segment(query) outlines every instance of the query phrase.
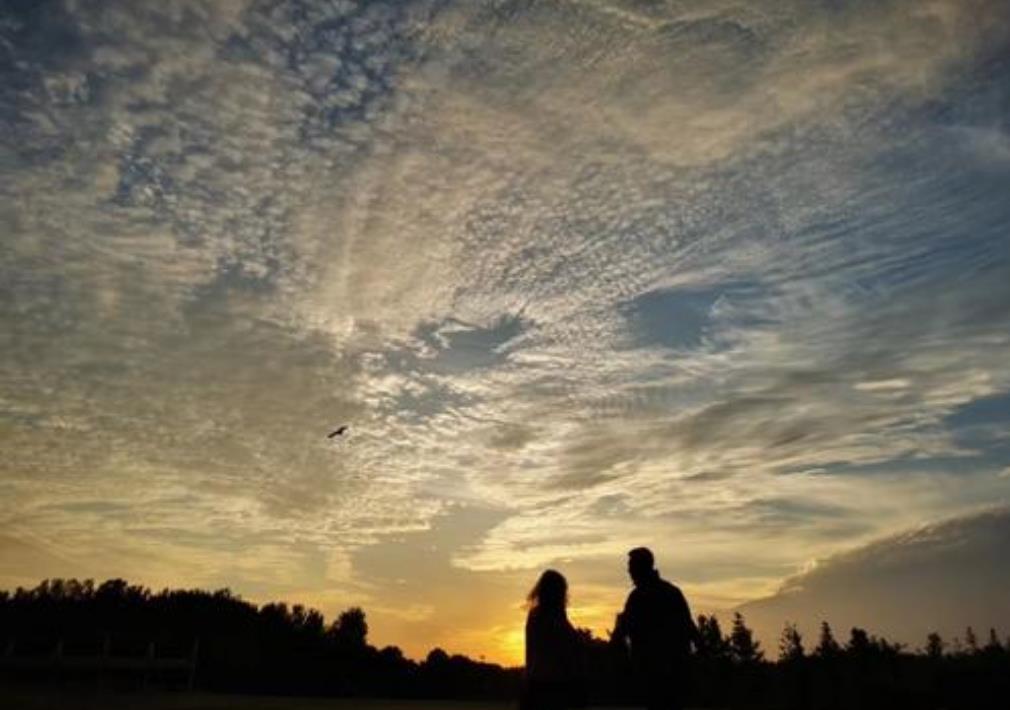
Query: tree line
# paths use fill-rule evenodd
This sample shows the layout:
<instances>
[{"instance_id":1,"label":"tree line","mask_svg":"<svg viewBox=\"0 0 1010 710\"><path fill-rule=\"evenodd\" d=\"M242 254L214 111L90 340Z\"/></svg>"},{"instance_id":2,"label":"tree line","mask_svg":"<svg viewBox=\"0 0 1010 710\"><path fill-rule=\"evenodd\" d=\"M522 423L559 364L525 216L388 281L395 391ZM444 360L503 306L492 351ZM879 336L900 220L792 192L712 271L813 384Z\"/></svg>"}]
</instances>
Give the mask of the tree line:
<instances>
[{"instance_id":1,"label":"tree line","mask_svg":"<svg viewBox=\"0 0 1010 710\"><path fill-rule=\"evenodd\" d=\"M199 638L196 685L205 690L226 692L460 699L513 699L519 695L522 671L433 649L422 662L408 659L397 646L375 647L369 643L367 617L359 607L345 610L330 623L315 609L273 601L258 607L225 589L216 591L166 589L158 592L117 578L104 582L52 579L32 588L0 593L0 645L19 657L48 654L59 640L65 654L142 654L152 641L162 656L185 656ZM769 659L740 614L735 614L725 633L716 616L699 616L700 647L693 661L689 706L720 708L806 708L832 710L847 708L1005 708L1010 700L1010 638L1002 642L993 629L981 640L972 628L948 644L936 632L928 635L922 648L912 649L853 627L845 640L838 640L827 622L822 623L816 643L809 644L794 624L784 625L776 659ZM587 695L592 704L628 704L633 701L633 675L625 652L581 628Z\"/></svg>"},{"instance_id":2,"label":"tree line","mask_svg":"<svg viewBox=\"0 0 1010 710\"><path fill-rule=\"evenodd\" d=\"M846 708L1006 708L1010 699L1010 638L1002 644L994 628L990 629L986 643L980 642L971 626L966 629L964 640L954 639L949 645L935 632L928 634L923 647L912 649L857 627L850 628L847 640L838 640L828 622L821 622L816 642L808 645L795 624L786 622L778 640L777 660L770 661L740 614L736 613L728 633L724 634L715 615L698 617L701 647L697 662L695 703L706 707L745 707L808 708L839 710Z\"/></svg>"},{"instance_id":3,"label":"tree line","mask_svg":"<svg viewBox=\"0 0 1010 710\"><path fill-rule=\"evenodd\" d=\"M66 656L105 653L115 656L143 655L152 641L159 656L185 657L199 640L195 686L210 691L253 693L434 698L508 698L517 694L522 672L433 649L421 663L408 659L397 646L375 647L368 643L367 615L359 608L348 608L329 624L319 610L277 601L257 606L224 589L215 591L166 589L158 592L117 578L103 582L51 579L32 588L0 593L0 651L14 644L11 654L21 658L50 653L59 641Z\"/></svg>"}]
</instances>

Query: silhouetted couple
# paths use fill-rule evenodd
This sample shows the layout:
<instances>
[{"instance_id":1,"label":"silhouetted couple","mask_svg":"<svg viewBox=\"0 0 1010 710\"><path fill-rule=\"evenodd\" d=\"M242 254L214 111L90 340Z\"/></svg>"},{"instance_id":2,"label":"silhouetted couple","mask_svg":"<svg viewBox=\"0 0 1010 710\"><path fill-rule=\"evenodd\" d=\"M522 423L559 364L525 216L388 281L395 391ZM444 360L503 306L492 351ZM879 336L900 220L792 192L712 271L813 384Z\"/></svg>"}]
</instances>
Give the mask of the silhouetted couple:
<instances>
[{"instance_id":1,"label":"silhouetted couple","mask_svg":"<svg viewBox=\"0 0 1010 710\"><path fill-rule=\"evenodd\" d=\"M677 587L662 579L655 568L653 555L646 547L629 551L628 571L634 585L623 610L617 617L610 641L622 652L629 653L634 675L635 689L643 705L650 710L677 710L681 708L687 679L687 667L692 644L697 646L698 634L685 598ZM563 575L554 570L546 570L529 594L526 628L526 678L521 706L523 710L560 710L586 705L586 675L583 642L567 617L567 583Z\"/></svg>"}]
</instances>

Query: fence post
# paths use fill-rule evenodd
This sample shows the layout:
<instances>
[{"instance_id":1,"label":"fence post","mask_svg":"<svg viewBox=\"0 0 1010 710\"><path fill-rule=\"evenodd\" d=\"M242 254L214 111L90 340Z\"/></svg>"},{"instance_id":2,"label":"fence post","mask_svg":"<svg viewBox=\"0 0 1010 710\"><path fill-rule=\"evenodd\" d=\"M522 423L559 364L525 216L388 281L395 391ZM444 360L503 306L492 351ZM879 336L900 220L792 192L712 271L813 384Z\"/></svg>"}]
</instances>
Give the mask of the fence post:
<instances>
[{"instance_id":1,"label":"fence post","mask_svg":"<svg viewBox=\"0 0 1010 710\"><path fill-rule=\"evenodd\" d=\"M50 677L52 681L60 682L64 680L63 673L63 639L59 638L56 643L53 653L52 658L51 673Z\"/></svg>"},{"instance_id":2,"label":"fence post","mask_svg":"<svg viewBox=\"0 0 1010 710\"><path fill-rule=\"evenodd\" d=\"M142 681L142 688L146 689L149 683L150 677L155 665L155 641L150 641L147 648L144 671Z\"/></svg>"},{"instance_id":3,"label":"fence post","mask_svg":"<svg viewBox=\"0 0 1010 710\"><path fill-rule=\"evenodd\" d=\"M189 672L187 682L187 689L191 691L193 690L195 681L195 675L199 650L199 637L195 637L191 651L189 665Z\"/></svg>"},{"instance_id":4,"label":"fence post","mask_svg":"<svg viewBox=\"0 0 1010 710\"><path fill-rule=\"evenodd\" d=\"M97 676L98 686L100 690L104 690L108 673L110 663L111 645L111 640L110 635L107 631L103 636L103 642L102 649Z\"/></svg>"}]
</instances>

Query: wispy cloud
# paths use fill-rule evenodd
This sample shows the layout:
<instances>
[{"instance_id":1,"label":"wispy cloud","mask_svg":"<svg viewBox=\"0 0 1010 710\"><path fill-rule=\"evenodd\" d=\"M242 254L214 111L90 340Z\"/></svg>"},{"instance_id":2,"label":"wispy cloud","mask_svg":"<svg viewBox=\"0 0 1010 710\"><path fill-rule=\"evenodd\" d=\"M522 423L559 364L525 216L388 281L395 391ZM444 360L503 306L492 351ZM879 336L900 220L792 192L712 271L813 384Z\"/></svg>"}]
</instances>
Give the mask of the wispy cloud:
<instances>
[{"instance_id":1,"label":"wispy cloud","mask_svg":"<svg viewBox=\"0 0 1010 710\"><path fill-rule=\"evenodd\" d=\"M764 5L635 3L250 2L51 4L0 14L0 193L0 438L0 529L106 570L96 560L122 549L146 576L323 595L324 586L393 606L365 582L361 560L390 542L419 547L443 524L458 532L440 561L460 574L490 575L566 560L583 571L645 540L661 551L664 564L714 600L766 589L805 561L920 521L1006 497L1007 446L956 420L960 412L1010 391L1010 251L1006 245L1005 68L995 58L1005 46L1010 20L1002 3L906 2L835 9L783 1ZM465 535L452 525L460 505L497 513ZM619 564L594 582L593 605L622 584ZM348 438L327 443L328 426L350 422Z\"/></svg>"}]
</instances>

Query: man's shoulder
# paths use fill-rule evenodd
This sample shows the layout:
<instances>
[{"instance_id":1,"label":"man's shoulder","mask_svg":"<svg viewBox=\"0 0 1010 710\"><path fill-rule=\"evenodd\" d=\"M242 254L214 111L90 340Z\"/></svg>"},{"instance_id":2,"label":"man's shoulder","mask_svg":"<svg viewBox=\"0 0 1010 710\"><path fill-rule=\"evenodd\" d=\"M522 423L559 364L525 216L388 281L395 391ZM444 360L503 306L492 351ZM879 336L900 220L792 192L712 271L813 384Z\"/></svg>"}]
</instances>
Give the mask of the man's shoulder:
<instances>
[{"instance_id":1,"label":"man's shoulder","mask_svg":"<svg viewBox=\"0 0 1010 710\"><path fill-rule=\"evenodd\" d=\"M650 589L636 585L628 594L625 604L625 611L630 612L636 615L651 606L654 593Z\"/></svg>"},{"instance_id":2,"label":"man's shoulder","mask_svg":"<svg viewBox=\"0 0 1010 710\"><path fill-rule=\"evenodd\" d=\"M627 598L626 607L632 605L642 603L653 603L665 598L674 599L682 599L685 597L679 587L664 579L658 577L648 584L637 586L631 590Z\"/></svg>"},{"instance_id":3,"label":"man's shoulder","mask_svg":"<svg viewBox=\"0 0 1010 710\"><path fill-rule=\"evenodd\" d=\"M679 587L671 582L665 579L660 578L660 582L663 586L663 587L669 591L672 591L679 594L682 593Z\"/></svg>"},{"instance_id":4,"label":"man's shoulder","mask_svg":"<svg viewBox=\"0 0 1010 710\"><path fill-rule=\"evenodd\" d=\"M679 587L667 580L661 578L659 581L659 587L664 595L674 599L684 599L683 593Z\"/></svg>"}]
</instances>

